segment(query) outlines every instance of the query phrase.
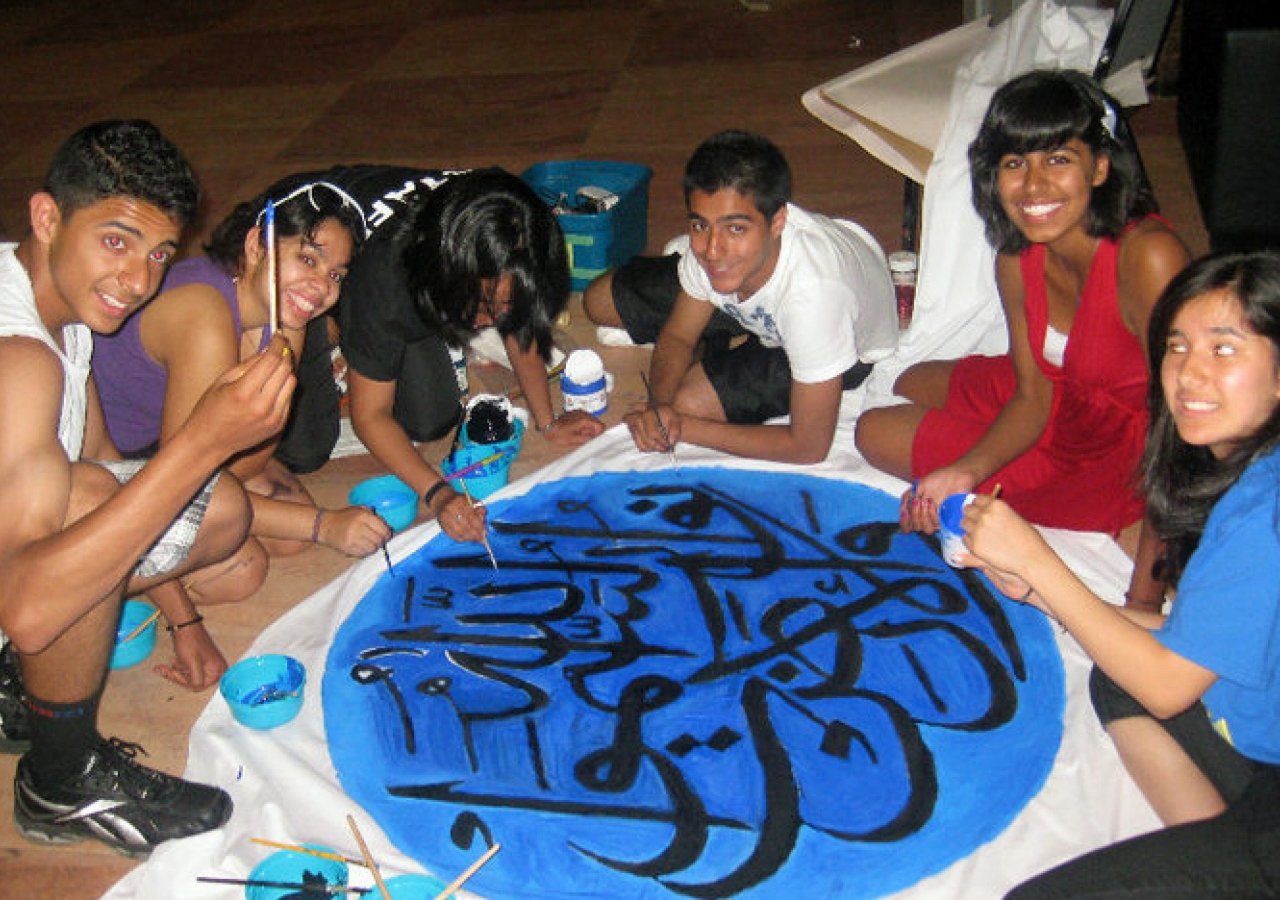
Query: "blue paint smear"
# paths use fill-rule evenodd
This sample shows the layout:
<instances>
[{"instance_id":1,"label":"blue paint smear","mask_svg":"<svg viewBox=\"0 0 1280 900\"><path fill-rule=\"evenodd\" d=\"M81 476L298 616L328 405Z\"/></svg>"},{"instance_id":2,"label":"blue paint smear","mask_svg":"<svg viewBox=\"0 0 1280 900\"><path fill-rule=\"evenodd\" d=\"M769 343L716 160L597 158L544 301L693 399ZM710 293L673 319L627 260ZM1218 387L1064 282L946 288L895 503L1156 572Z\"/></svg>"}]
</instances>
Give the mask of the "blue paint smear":
<instances>
[{"instance_id":1,"label":"blue paint smear","mask_svg":"<svg viewBox=\"0 0 1280 900\"><path fill-rule=\"evenodd\" d=\"M487 898L701 898L880 897L937 873L998 835L1042 786L1060 746L1064 701L1063 671L1050 626L1038 611L1002 599L980 575L944 564L935 538L897 533L897 498L850 482L783 473L687 468L665 473L609 473L552 482L490 507L491 542L501 568L495 573L483 548L437 537L373 586L335 636L322 686L330 753L343 785L401 849L433 872L458 873L494 841L504 848L468 885Z\"/></svg>"}]
</instances>

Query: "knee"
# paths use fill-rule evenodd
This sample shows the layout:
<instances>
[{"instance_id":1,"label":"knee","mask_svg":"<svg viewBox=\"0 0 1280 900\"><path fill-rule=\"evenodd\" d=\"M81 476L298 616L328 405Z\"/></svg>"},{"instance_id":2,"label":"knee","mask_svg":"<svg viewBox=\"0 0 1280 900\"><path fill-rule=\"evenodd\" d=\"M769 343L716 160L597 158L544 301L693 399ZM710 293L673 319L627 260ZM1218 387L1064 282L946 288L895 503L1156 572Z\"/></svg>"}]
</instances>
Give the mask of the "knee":
<instances>
[{"instance_id":1,"label":"knee","mask_svg":"<svg viewBox=\"0 0 1280 900\"><path fill-rule=\"evenodd\" d=\"M87 462L73 464L71 471L71 485L64 527L69 526L98 508L118 492L121 486L116 477L100 465Z\"/></svg>"},{"instance_id":2,"label":"knee","mask_svg":"<svg viewBox=\"0 0 1280 900\"><path fill-rule=\"evenodd\" d=\"M588 318L594 323L600 325L618 325L618 316L614 305L612 287L613 271L609 270L593 279L583 292L583 309Z\"/></svg>"},{"instance_id":3,"label":"knee","mask_svg":"<svg viewBox=\"0 0 1280 900\"><path fill-rule=\"evenodd\" d=\"M256 593L265 581L269 568L269 557L263 545L256 538L249 538L230 556L217 564L193 574L186 582L187 588L199 605L227 604L241 602Z\"/></svg>"},{"instance_id":4,"label":"knee","mask_svg":"<svg viewBox=\"0 0 1280 900\"><path fill-rule=\"evenodd\" d=\"M854 443L857 450L867 461L872 461L877 444L877 437L880 430L883 426L884 411L878 409L866 410L860 414L855 424L854 435Z\"/></svg>"},{"instance_id":5,"label":"knee","mask_svg":"<svg viewBox=\"0 0 1280 900\"><path fill-rule=\"evenodd\" d=\"M251 501L258 496L278 501L282 501L311 506L316 505L308 490L294 473L277 460L270 460L259 475L241 483L248 493Z\"/></svg>"},{"instance_id":6,"label":"knee","mask_svg":"<svg viewBox=\"0 0 1280 900\"><path fill-rule=\"evenodd\" d=\"M248 538L232 558L233 564L219 584L220 590L218 600L229 603L239 602L255 594L265 582L269 569L269 556L262 543L255 538Z\"/></svg>"},{"instance_id":7,"label":"knee","mask_svg":"<svg viewBox=\"0 0 1280 900\"><path fill-rule=\"evenodd\" d=\"M941 408L946 404L952 373L955 367L955 361L928 361L911 366L899 374L894 383L893 390L894 394L914 404L930 408Z\"/></svg>"},{"instance_id":8,"label":"knee","mask_svg":"<svg viewBox=\"0 0 1280 900\"><path fill-rule=\"evenodd\" d=\"M893 384L892 390L894 395L905 398L910 400L914 398L921 377L918 367L913 366L906 369L898 375Z\"/></svg>"},{"instance_id":9,"label":"knee","mask_svg":"<svg viewBox=\"0 0 1280 900\"><path fill-rule=\"evenodd\" d=\"M914 433L914 425L904 419L902 413L903 407L885 407L864 411L859 417L854 429L854 440L855 448L862 458L876 468L907 479L911 476L911 464Z\"/></svg>"},{"instance_id":10,"label":"knee","mask_svg":"<svg viewBox=\"0 0 1280 900\"><path fill-rule=\"evenodd\" d=\"M696 364L684 375L671 404L680 415L720 422L724 422L729 419L721 398L708 378L701 364Z\"/></svg>"},{"instance_id":11,"label":"knee","mask_svg":"<svg viewBox=\"0 0 1280 900\"><path fill-rule=\"evenodd\" d=\"M338 411L338 400L335 395L331 408L319 413L313 405L305 409L300 406L295 407L294 415L272 458L294 473L305 474L316 471L329 461L340 437L340 415Z\"/></svg>"},{"instance_id":12,"label":"knee","mask_svg":"<svg viewBox=\"0 0 1280 900\"><path fill-rule=\"evenodd\" d=\"M198 541L201 546L201 555L207 563L223 559L236 552L246 541L253 518L251 502L242 484L232 474L224 472L214 489L200 528Z\"/></svg>"}]
</instances>

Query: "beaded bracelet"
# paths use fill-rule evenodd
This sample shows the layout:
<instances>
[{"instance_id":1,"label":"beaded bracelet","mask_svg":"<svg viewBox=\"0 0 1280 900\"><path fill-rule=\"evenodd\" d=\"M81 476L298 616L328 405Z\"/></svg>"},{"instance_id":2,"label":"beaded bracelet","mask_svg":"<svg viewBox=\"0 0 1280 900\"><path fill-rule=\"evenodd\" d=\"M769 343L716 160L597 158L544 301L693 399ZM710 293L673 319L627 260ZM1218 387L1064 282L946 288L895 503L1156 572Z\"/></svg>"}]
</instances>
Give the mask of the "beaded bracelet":
<instances>
[{"instance_id":1,"label":"beaded bracelet","mask_svg":"<svg viewBox=\"0 0 1280 900\"><path fill-rule=\"evenodd\" d=\"M203 622L204 618L201 614L197 613L192 619L178 624L170 624L166 625L166 630L171 634L177 631Z\"/></svg>"},{"instance_id":2,"label":"beaded bracelet","mask_svg":"<svg viewBox=\"0 0 1280 900\"><path fill-rule=\"evenodd\" d=\"M322 518L325 510L321 508L317 508L313 524L311 535L311 543L320 543L320 533Z\"/></svg>"},{"instance_id":3,"label":"beaded bracelet","mask_svg":"<svg viewBox=\"0 0 1280 900\"><path fill-rule=\"evenodd\" d=\"M441 479L424 493L422 500L424 507L428 510L434 512L431 505L436 494L442 489L449 486L447 480Z\"/></svg>"}]
</instances>

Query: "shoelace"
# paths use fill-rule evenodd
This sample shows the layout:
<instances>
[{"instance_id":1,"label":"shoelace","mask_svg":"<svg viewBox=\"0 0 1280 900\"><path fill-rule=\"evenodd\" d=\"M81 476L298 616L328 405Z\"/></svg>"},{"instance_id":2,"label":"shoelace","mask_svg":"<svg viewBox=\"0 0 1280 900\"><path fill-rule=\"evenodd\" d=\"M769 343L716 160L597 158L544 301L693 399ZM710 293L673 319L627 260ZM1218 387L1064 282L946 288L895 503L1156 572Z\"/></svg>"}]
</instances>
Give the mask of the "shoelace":
<instances>
[{"instance_id":1,"label":"shoelace","mask_svg":"<svg viewBox=\"0 0 1280 900\"><path fill-rule=\"evenodd\" d=\"M99 748L100 753L111 770L120 786L129 793L144 796L147 789L165 785L170 781L170 777L144 766L136 757L140 754L144 756L150 755L141 744L125 741L115 736L103 741Z\"/></svg>"}]
</instances>

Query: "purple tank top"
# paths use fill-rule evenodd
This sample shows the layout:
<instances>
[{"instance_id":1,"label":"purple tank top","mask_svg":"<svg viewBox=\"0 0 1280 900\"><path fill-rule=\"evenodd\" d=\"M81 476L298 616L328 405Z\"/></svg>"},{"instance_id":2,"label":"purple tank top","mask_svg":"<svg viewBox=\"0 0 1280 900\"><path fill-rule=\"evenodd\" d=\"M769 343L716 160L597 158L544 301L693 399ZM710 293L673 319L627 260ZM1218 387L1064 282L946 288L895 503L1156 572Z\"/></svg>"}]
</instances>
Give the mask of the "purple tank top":
<instances>
[{"instance_id":1,"label":"purple tank top","mask_svg":"<svg viewBox=\"0 0 1280 900\"><path fill-rule=\"evenodd\" d=\"M112 441L123 454L134 454L152 447L159 442L168 371L151 359L143 347L139 332L142 310L129 317L119 331L112 335L94 334L93 374ZM233 316L238 341L241 327L233 279L208 257L201 256L176 263L167 274L161 291L166 291L189 284L206 284L216 289L226 300Z\"/></svg>"}]
</instances>

